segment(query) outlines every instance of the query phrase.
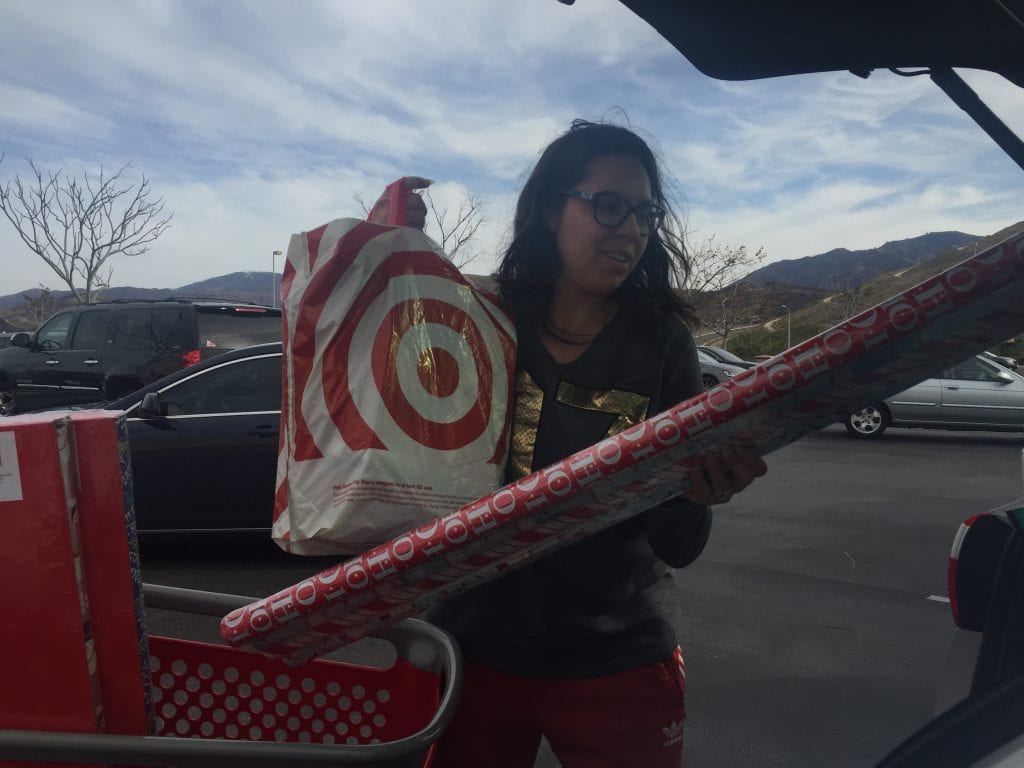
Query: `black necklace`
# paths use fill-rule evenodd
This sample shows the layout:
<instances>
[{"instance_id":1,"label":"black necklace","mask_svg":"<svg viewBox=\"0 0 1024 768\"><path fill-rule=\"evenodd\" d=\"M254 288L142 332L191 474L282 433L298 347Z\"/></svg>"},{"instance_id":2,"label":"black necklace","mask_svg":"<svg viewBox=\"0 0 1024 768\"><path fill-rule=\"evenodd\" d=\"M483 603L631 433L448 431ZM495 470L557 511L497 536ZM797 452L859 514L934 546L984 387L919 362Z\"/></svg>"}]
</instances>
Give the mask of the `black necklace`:
<instances>
[{"instance_id":1,"label":"black necklace","mask_svg":"<svg viewBox=\"0 0 1024 768\"><path fill-rule=\"evenodd\" d=\"M590 344L603 329L605 324L596 332L584 334L577 334L558 329L545 315L541 320L541 326L546 333L557 341L570 345L577 346L584 346ZM567 338L574 335L577 338Z\"/></svg>"}]
</instances>

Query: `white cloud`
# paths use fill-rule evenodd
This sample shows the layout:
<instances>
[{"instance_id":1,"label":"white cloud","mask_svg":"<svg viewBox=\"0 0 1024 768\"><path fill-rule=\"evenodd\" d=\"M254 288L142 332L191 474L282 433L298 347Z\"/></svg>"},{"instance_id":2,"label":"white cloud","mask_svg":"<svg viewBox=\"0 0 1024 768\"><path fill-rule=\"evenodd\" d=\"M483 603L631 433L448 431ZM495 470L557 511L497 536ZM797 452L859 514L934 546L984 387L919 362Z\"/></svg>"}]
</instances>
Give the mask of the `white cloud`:
<instances>
[{"instance_id":1,"label":"white cloud","mask_svg":"<svg viewBox=\"0 0 1024 768\"><path fill-rule=\"evenodd\" d=\"M110 120L100 115L92 114L54 95L7 83L0 82L0 102L3 106L4 121L20 124L31 128L40 127L49 133L56 134L72 131L84 137L100 140L110 134Z\"/></svg>"},{"instance_id":2,"label":"white cloud","mask_svg":"<svg viewBox=\"0 0 1024 768\"><path fill-rule=\"evenodd\" d=\"M136 2L50 0L43 4L5 2L0 48L5 51L4 81L0 82L0 152L71 170L134 164L175 214L173 227L144 257L116 262L116 282L173 287L226 272L269 268L270 252L285 249L290 234L359 210L353 194L371 201L387 182L403 174L436 178L435 194L451 205L462 189L475 188L490 204L476 245L483 255L473 271L492 269L507 234L517 190L542 147L575 117L625 117L657 142L682 195L689 229L750 246L765 245L772 259L805 256L839 247L860 248L945 228L987 234L1020 219L1024 177L986 135L925 78L903 78L880 72L863 81L845 72L734 84L706 79L645 24L614 0L580 0L570 7L551 0L437 0L432 3L234 0L230 3L142 0ZM0 218L0 271L4 294L55 280ZM965 77L1015 130L1024 132L1024 103L1019 89L988 73L964 72ZM22 169L7 161L0 168L0 183Z\"/></svg>"}]
</instances>

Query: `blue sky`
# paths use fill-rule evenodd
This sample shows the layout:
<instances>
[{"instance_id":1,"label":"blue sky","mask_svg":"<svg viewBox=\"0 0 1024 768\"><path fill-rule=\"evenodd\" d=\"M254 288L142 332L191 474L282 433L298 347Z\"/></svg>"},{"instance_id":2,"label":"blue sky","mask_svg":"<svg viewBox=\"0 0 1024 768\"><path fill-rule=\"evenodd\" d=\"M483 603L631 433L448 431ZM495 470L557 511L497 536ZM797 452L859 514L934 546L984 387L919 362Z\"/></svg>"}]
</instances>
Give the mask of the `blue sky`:
<instances>
[{"instance_id":1,"label":"blue sky","mask_svg":"<svg viewBox=\"0 0 1024 768\"><path fill-rule=\"evenodd\" d=\"M765 249L769 261L807 256L839 247L858 249L942 229L989 234L1024 217L1024 173L929 80L876 73L864 81L845 72L734 84L706 78L642 21L614 0L579 0L571 7L552 0L434 0L427 2L140 0L133 2L0 0L0 153L0 182L27 171L26 157L47 170L111 170L130 162L174 213L173 227L144 256L114 259L116 285L174 287L228 272L270 269L273 250L285 250L290 234L360 211L354 195L372 201L387 182L407 173L434 178L436 201L453 205L469 187L487 201L486 222L475 245L481 255L468 271L484 272L496 264L519 186L544 145L577 118L627 117L661 149L693 244L715 235L716 242ZM5 219L0 219L0 294L60 283L44 264L22 245ZM1024 101L1021 90L988 73L960 72L1012 128L1024 135Z\"/></svg>"}]
</instances>

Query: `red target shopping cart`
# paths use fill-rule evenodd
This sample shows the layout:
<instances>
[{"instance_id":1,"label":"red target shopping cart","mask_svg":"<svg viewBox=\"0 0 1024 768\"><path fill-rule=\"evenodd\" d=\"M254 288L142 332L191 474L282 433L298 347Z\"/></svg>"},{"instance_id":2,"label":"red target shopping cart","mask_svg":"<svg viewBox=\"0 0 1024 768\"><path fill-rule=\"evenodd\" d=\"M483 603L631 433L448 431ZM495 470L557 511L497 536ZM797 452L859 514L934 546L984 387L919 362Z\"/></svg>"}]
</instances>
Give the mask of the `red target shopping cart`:
<instances>
[{"instance_id":1,"label":"red target shopping cart","mask_svg":"<svg viewBox=\"0 0 1024 768\"><path fill-rule=\"evenodd\" d=\"M141 584L124 414L117 412L50 412L10 417L0 422L0 500L5 528L0 543L0 716L0 768L40 763L183 766L309 766L346 765L411 767L429 765L432 746L453 715L462 682L460 655L453 639L438 628L416 620L399 623L376 634L394 646L394 662L385 669L321 660L294 666L226 646L147 636L142 621L144 607L221 617L257 598Z\"/></svg>"},{"instance_id":2,"label":"red target shopping cart","mask_svg":"<svg viewBox=\"0 0 1024 768\"><path fill-rule=\"evenodd\" d=\"M135 736L0 729L0 764L8 760L52 763L205 766L391 766L398 768L429 765L433 746L453 715L462 684L461 658L457 645L447 633L425 622L410 619L378 634L394 646L396 657L392 666L382 669L320 659L297 667L224 646L163 637L149 637L149 647L155 736ZM146 607L217 616L251 602L254 598L145 584Z\"/></svg>"}]
</instances>

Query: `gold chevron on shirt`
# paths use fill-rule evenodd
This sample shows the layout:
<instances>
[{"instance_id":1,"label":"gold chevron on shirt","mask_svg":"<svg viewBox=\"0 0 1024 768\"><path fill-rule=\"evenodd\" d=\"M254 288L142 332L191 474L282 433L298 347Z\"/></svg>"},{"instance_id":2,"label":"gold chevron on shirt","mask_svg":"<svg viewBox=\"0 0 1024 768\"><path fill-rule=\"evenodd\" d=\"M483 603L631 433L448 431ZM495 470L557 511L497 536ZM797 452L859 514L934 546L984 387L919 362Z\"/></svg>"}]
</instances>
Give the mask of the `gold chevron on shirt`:
<instances>
[{"instance_id":1,"label":"gold chevron on shirt","mask_svg":"<svg viewBox=\"0 0 1024 768\"><path fill-rule=\"evenodd\" d=\"M514 406L509 460L515 477L525 476L532 471L534 452L545 393L528 372L521 370L516 373L514 388ZM556 389L556 401L565 405L589 411L612 414L617 416L603 437L608 437L637 424L646 417L650 401L648 397L621 390L595 390L562 381Z\"/></svg>"},{"instance_id":2,"label":"gold chevron on shirt","mask_svg":"<svg viewBox=\"0 0 1024 768\"><path fill-rule=\"evenodd\" d=\"M599 391L563 381L558 384L555 401L581 409L612 414L616 414L618 418L612 423L604 437L609 437L641 422L646 416L650 401L649 397L622 390L614 390Z\"/></svg>"},{"instance_id":3,"label":"gold chevron on shirt","mask_svg":"<svg viewBox=\"0 0 1024 768\"><path fill-rule=\"evenodd\" d=\"M516 373L514 385L514 399L510 454L509 459L515 477L523 477L532 471L534 450L544 397L544 392L527 371L521 370Z\"/></svg>"}]
</instances>

